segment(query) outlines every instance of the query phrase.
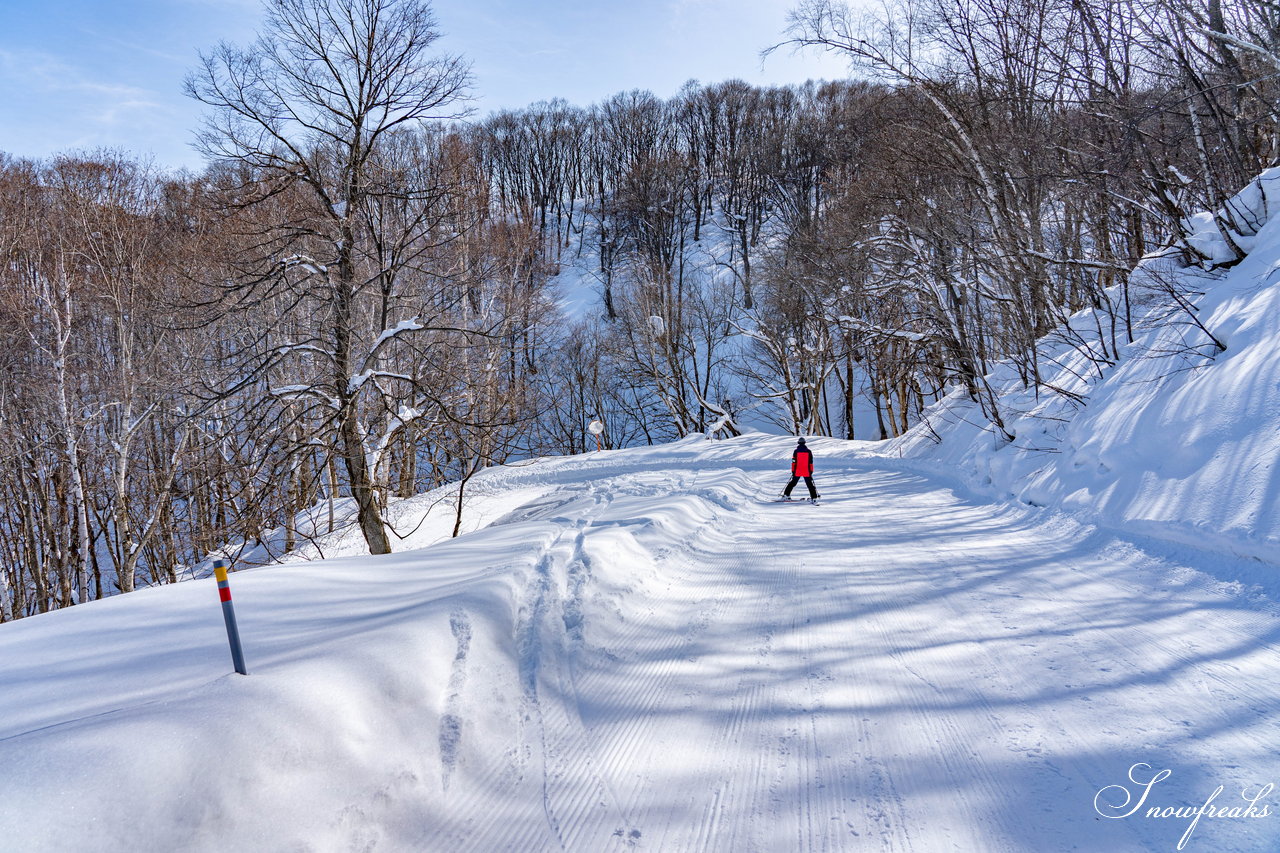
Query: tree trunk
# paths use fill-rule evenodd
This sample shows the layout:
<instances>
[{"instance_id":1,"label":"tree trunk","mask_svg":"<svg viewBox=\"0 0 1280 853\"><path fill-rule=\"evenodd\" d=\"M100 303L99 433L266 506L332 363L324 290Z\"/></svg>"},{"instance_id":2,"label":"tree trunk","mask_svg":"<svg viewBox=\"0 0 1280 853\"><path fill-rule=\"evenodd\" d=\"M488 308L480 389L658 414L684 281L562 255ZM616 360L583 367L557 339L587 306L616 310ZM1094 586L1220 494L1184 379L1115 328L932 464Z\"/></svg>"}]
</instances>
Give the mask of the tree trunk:
<instances>
[{"instance_id":1,"label":"tree trunk","mask_svg":"<svg viewBox=\"0 0 1280 853\"><path fill-rule=\"evenodd\" d=\"M334 283L334 379L339 403L338 428L341 454L345 465L353 498L356 502L358 522L371 554L386 554L392 551L383 521L380 504L367 457L364 431L360 423L357 399L358 390L352 387L355 281L355 272L351 247L354 242L354 235L349 225L342 223L340 234L337 279Z\"/></svg>"}]
</instances>

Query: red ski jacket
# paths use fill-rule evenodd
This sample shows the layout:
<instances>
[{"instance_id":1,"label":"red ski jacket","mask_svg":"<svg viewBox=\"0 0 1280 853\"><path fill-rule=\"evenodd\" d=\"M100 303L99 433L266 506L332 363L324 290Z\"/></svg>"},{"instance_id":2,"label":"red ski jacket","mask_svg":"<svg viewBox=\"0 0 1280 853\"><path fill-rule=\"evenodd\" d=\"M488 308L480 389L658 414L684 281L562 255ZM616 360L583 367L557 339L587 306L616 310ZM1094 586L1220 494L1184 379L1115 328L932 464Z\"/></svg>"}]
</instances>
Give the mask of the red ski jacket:
<instances>
[{"instance_id":1,"label":"red ski jacket","mask_svg":"<svg viewBox=\"0 0 1280 853\"><path fill-rule=\"evenodd\" d=\"M791 468L793 476L802 477L807 477L812 476L814 468L812 452L805 448L797 448L793 454L792 466Z\"/></svg>"}]
</instances>

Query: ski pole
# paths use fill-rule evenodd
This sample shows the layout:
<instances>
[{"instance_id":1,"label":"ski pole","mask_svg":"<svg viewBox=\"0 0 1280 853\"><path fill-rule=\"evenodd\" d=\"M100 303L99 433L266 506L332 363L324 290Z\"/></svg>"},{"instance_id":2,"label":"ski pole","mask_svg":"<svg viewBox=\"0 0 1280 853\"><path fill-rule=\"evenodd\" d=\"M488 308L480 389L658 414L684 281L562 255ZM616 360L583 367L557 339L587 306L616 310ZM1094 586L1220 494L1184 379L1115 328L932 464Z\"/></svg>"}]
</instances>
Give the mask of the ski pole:
<instances>
[{"instance_id":1,"label":"ski pole","mask_svg":"<svg viewBox=\"0 0 1280 853\"><path fill-rule=\"evenodd\" d=\"M213 564L227 632L234 667L236 672L243 675L247 675L247 669L245 663L230 591L227 572L227 561L220 559L216 559Z\"/></svg>"}]
</instances>

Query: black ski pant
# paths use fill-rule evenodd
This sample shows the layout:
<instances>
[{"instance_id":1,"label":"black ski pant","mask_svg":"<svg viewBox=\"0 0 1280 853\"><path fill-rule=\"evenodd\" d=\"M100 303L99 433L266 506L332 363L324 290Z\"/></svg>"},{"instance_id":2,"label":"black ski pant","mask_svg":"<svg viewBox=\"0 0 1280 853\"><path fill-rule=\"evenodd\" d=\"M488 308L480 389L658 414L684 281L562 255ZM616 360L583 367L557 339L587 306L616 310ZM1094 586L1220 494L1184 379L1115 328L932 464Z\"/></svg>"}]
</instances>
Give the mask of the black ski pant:
<instances>
[{"instance_id":1,"label":"black ski pant","mask_svg":"<svg viewBox=\"0 0 1280 853\"><path fill-rule=\"evenodd\" d=\"M817 499L818 495L812 476L805 476L804 479L810 495L810 499ZM801 478L799 475L793 475L783 493L785 497L790 497L792 491Z\"/></svg>"}]
</instances>

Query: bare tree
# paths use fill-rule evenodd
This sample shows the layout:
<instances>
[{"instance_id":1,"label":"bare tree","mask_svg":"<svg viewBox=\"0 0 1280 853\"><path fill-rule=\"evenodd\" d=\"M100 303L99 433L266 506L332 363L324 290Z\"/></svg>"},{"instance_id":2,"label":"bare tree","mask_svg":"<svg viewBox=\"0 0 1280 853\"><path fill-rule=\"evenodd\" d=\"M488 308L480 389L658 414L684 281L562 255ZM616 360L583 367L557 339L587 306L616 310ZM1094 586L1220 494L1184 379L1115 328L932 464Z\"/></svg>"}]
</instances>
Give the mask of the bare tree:
<instances>
[{"instance_id":1,"label":"bare tree","mask_svg":"<svg viewBox=\"0 0 1280 853\"><path fill-rule=\"evenodd\" d=\"M317 294L324 307L326 325L312 342L281 342L280 347L303 347L327 366L327 377L298 390L332 403L338 450L357 506L360 526L372 554L391 551L369 452L370 432L361 421L360 398L385 387L374 381L379 351L426 326L410 316L400 320L373 312L386 325L373 329L361 303L374 283L394 280L397 271L370 261L371 232L409 258L430 239L431 217L440 189L414 180L384 180L385 153L399 131L431 119L456 115L470 75L460 58L430 52L439 37L430 5L422 0L270 0L263 34L248 50L224 44L203 58L202 68L187 79L187 93L212 108L200 138L200 149L214 161L243 169L244 184L231 192L231 203L250 206L292 189L305 208L295 220L273 230L255 270L247 270L231 296L241 304L252 303L276 287ZM409 201L417 210L390 226L394 235L363 228L361 222L385 223L370 209L389 197Z\"/></svg>"}]
</instances>

